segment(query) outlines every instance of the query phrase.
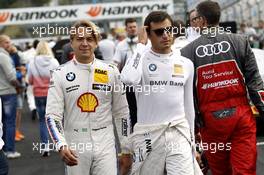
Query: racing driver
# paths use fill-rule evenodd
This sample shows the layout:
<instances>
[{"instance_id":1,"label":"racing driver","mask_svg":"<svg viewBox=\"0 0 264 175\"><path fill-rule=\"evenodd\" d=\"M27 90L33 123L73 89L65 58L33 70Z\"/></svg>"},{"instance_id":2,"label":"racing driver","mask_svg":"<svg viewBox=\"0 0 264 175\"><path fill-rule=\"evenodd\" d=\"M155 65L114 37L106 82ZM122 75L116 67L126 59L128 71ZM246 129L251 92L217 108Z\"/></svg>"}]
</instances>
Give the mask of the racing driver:
<instances>
[{"instance_id":1,"label":"racing driver","mask_svg":"<svg viewBox=\"0 0 264 175\"><path fill-rule=\"evenodd\" d=\"M139 35L142 39L138 45L134 56L129 59L122 71L121 78L124 83L135 87L138 111L138 119L130 138L134 161L132 167L131 174L140 175L161 175L165 174L172 175L189 175L200 174L201 172L193 153L193 140L194 116L193 93L193 65L190 60L181 56L172 50L171 46L173 42L172 27L173 22L171 18L166 12L158 11L153 11L145 18L144 26ZM145 45L149 36L152 47L146 49Z\"/></svg>"},{"instance_id":2,"label":"racing driver","mask_svg":"<svg viewBox=\"0 0 264 175\"><path fill-rule=\"evenodd\" d=\"M120 78L119 72L117 68L97 60L94 55L94 50L97 46L99 38L97 27L90 21L83 20L75 23L71 30L70 41L74 52L75 58L54 70L52 73L48 95L46 111L46 122L51 136L63 160L66 164L66 175L82 175L86 174L103 175L117 175L117 160L114 129L112 118L115 122L116 129L122 151L120 156L121 166L125 164L131 158L125 148L127 137L130 133L128 120L129 114L126 98L122 90L116 91L112 88L114 85L123 87Z\"/></svg>"},{"instance_id":3,"label":"racing driver","mask_svg":"<svg viewBox=\"0 0 264 175\"><path fill-rule=\"evenodd\" d=\"M218 148L216 152L205 150L206 157L213 175L256 175L256 159L257 155L256 148L256 124L249 104L248 95L263 117L264 111L264 86L257 67L255 57L246 38L238 34L225 33L223 29L219 27L219 21L221 14L221 10L219 4L213 1L202 1L196 8L199 17L198 21L202 32L200 37L181 50L183 56L189 58L193 61L195 68L195 94L196 98L195 103L197 107L197 114L203 122L201 129L201 134L203 145L207 145L206 147L216 143Z\"/></svg>"}]
</instances>

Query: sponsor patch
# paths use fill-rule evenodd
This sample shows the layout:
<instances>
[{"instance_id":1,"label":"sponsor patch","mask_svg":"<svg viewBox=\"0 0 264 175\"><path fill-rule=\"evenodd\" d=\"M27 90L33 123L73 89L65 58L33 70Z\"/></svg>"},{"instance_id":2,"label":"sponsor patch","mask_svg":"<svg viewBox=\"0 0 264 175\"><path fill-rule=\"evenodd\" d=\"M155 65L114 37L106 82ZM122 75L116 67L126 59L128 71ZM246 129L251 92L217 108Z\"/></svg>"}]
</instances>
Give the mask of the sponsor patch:
<instances>
[{"instance_id":1,"label":"sponsor patch","mask_svg":"<svg viewBox=\"0 0 264 175\"><path fill-rule=\"evenodd\" d=\"M98 83L107 83L109 82L108 77L108 71L106 70L99 69L95 69L94 72L94 81Z\"/></svg>"},{"instance_id":2,"label":"sponsor patch","mask_svg":"<svg viewBox=\"0 0 264 175\"><path fill-rule=\"evenodd\" d=\"M149 66L149 70L153 72L157 70L157 65L155 64L150 64Z\"/></svg>"},{"instance_id":3,"label":"sponsor patch","mask_svg":"<svg viewBox=\"0 0 264 175\"><path fill-rule=\"evenodd\" d=\"M127 136L128 135L128 131L127 133L128 126L127 119L122 119L122 134L123 136Z\"/></svg>"},{"instance_id":4,"label":"sponsor patch","mask_svg":"<svg viewBox=\"0 0 264 175\"><path fill-rule=\"evenodd\" d=\"M218 119L221 119L233 116L236 111L236 108L227 108L229 109L225 109L213 112L213 116Z\"/></svg>"},{"instance_id":5,"label":"sponsor patch","mask_svg":"<svg viewBox=\"0 0 264 175\"><path fill-rule=\"evenodd\" d=\"M68 93L79 89L80 85L75 85L73 86L67 87L66 89L66 93Z\"/></svg>"},{"instance_id":6,"label":"sponsor patch","mask_svg":"<svg viewBox=\"0 0 264 175\"><path fill-rule=\"evenodd\" d=\"M98 105L99 105L97 97L94 94L90 93L85 93L83 94L79 97L77 101L77 105L81 110L81 112L95 112Z\"/></svg>"},{"instance_id":7,"label":"sponsor patch","mask_svg":"<svg viewBox=\"0 0 264 175\"><path fill-rule=\"evenodd\" d=\"M184 73L182 65L176 64L174 64L172 77L183 77L184 75Z\"/></svg>"},{"instance_id":8,"label":"sponsor patch","mask_svg":"<svg viewBox=\"0 0 264 175\"><path fill-rule=\"evenodd\" d=\"M137 53L136 58L134 60L133 66L136 70L137 68L138 67L141 55L142 54Z\"/></svg>"},{"instance_id":9,"label":"sponsor patch","mask_svg":"<svg viewBox=\"0 0 264 175\"><path fill-rule=\"evenodd\" d=\"M73 81L76 77L76 76L73 72L69 72L68 74L67 72L66 79L69 81Z\"/></svg>"},{"instance_id":10,"label":"sponsor patch","mask_svg":"<svg viewBox=\"0 0 264 175\"><path fill-rule=\"evenodd\" d=\"M93 90L106 91L111 91L111 86L103 84L92 84L92 88Z\"/></svg>"},{"instance_id":11,"label":"sponsor patch","mask_svg":"<svg viewBox=\"0 0 264 175\"><path fill-rule=\"evenodd\" d=\"M58 130L59 133L63 134L63 130L59 121L54 120L55 125Z\"/></svg>"}]
</instances>

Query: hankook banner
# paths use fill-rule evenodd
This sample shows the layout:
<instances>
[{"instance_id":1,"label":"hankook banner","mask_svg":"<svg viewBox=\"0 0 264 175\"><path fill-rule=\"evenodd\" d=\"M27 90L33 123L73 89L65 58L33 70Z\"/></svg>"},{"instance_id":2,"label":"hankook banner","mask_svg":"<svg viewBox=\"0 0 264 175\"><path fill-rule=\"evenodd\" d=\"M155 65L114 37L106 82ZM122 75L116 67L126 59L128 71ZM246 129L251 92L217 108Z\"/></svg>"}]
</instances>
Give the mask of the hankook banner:
<instances>
[{"instance_id":1,"label":"hankook banner","mask_svg":"<svg viewBox=\"0 0 264 175\"><path fill-rule=\"evenodd\" d=\"M163 0L161 1L154 1L132 2L112 3L90 4L74 5L51 7L34 7L28 8L6 9L0 10L0 25L14 25L18 24L41 23L59 22L68 21L73 21L83 19L95 20L110 19L116 19L132 17L139 17L146 16L150 11L159 10L166 11L170 14L173 14L173 0Z\"/></svg>"}]
</instances>

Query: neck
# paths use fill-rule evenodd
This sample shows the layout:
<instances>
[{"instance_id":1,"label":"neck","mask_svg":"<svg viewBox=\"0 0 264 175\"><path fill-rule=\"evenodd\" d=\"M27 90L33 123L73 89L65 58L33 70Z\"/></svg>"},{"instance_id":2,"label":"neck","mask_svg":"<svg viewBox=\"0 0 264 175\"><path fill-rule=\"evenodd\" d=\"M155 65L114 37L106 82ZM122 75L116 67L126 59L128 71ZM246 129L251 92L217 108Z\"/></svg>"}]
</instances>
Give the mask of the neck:
<instances>
[{"instance_id":1,"label":"neck","mask_svg":"<svg viewBox=\"0 0 264 175\"><path fill-rule=\"evenodd\" d=\"M79 57L77 58L76 56L76 60L80 63L84 64L88 64L92 62L93 62L94 58L93 56L92 56L88 58L86 57Z\"/></svg>"},{"instance_id":2,"label":"neck","mask_svg":"<svg viewBox=\"0 0 264 175\"><path fill-rule=\"evenodd\" d=\"M171 47L161 50L162 49L157 49L153 47L151 49L155 52L159 54L169 54L171 51Z\"/></svg>"}]
</instances>

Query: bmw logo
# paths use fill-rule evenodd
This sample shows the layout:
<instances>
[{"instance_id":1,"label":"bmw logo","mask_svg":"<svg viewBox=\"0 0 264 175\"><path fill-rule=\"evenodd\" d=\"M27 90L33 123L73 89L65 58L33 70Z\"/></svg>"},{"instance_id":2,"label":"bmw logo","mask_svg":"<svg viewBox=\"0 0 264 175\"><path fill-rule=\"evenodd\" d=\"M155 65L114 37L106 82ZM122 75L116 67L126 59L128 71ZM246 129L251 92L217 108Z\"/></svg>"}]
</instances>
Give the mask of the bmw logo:
<instances>
[{"instance_id":1,"label":"bmw logo","mask_svg":"<svg viewBox=\"0 0 264 175\"><path fill-rule=\"evenodd\" d=\"M69 81L73 81L74 80L76 76L73 72L69 72L68 74L67 72L66 79Z\"/></svg>"},{"instance_id":2,"label":"bmw logo","mask_svg":"<svg viewBox=\"0 0 264 175\"><path fill-rule=\"evenodd\" d=\"M149 66L149 70L152 71L156 71L157 67L156 64L150 64Z\"/></svg>"}]
</instances>

